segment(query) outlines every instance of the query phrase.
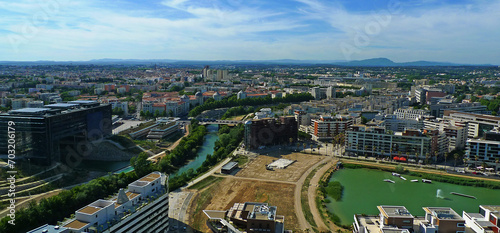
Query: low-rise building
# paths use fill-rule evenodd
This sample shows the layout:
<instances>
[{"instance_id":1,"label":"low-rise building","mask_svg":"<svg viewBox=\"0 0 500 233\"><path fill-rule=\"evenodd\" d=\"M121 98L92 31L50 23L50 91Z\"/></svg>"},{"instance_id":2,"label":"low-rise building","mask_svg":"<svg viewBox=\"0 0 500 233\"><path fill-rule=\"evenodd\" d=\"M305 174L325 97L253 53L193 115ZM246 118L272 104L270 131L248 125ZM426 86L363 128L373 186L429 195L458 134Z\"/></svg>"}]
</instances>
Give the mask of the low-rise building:
<instances>
[{"instance_id":1,"label":"low-rise building","mask_svg":"<svg viewBox=\"0 0 500 233\"><path fill-rule=\"evenodd\" d=\"M473 213L463 212L463 219L464 217L466 227L470 228L473 232L478 233L498 233L500 226L500 205L479 205L479 213Z\"/></svg>"},{"instance_id":2,"label":"low-rise building","mask_svg":"<svg viewBox=\"0 0 500 233\"><path fill-rule=\"evenodd\" d=\"M270 206L266 203L244 202L246 203L235 203L228 211L206 210L202 210L208 217L207 226L215 233L223 232L238 233L243 233L237 228L245 229L245 232L250 233L266 232L275 233L284 233L284 216L277 215L277 206Z\"/></svg>"},{"instance_id":3,"label":"low-rise building","mask_svg":"<svg viewBox=\"0 0 500 233\"><path fill-rule=\"evenodd\" d=\"M465 233L465 220L452 209L448 207L424 207L425 215L426 222L420 223L420 232L423 233Z\"/></svg>"}]
</instances>

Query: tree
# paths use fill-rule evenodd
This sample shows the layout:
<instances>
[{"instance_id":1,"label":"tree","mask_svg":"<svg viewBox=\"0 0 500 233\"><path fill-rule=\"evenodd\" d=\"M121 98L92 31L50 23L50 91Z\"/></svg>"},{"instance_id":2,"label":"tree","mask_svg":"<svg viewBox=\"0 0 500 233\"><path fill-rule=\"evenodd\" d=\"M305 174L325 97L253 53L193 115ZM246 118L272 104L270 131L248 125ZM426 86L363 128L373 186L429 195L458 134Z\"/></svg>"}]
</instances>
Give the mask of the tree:
<instances>
[{"instance_id":1,"label":"tree","mask_svg":"<svg viewBox=\"0 0 500 233\"><path fill-rule=\"evenodd\" d=\"M496 159L495 162L495 174L498 170L498 164L500 160L498 159Z\"/></svg>"},{"instance_id":2,"label":"tree","mask_svg":"<svg viewBox=\"0 0 500 233\"><path fill-rule=\"evenodd\" d=\"M138 177L141 177L151 172L152 170L151 160L150 162L148 159L148 154L145 152L141 152L139 155L132 158L131 157L130 163L131 165L134 169Z\"/></svg>"},{"instance_id":3,"label":"tree","mask_svg":"<svg viewBox=\"0 0 500 233\"><path fill-rule=\"evenodd\" d=\"M368 119L366 117L362 116L361 115L362 124L366 124L368 121Z\"/></svg>"},{"instance_id":4,"label":"tree","mask_svg":"<svg viewBox=\"0 0 500 233\"><path fill-rule=\"evenodd\" d=\"M454 153L453 158L454 156L454 170L456 170L456 164L457 160L459 157L458 153Z\"/></svg>"},{"instance_id":5,"label":"tree","mask_svg":"<svg viewBox=\"0 0 500 233\"><path fill-rule=\"evenodd\" d=\"M449 156L448 152L446 152L444 153L445 163L445 171L446 169L447 163L446 165L448 154Z\"/></svg>"}]
</instances>

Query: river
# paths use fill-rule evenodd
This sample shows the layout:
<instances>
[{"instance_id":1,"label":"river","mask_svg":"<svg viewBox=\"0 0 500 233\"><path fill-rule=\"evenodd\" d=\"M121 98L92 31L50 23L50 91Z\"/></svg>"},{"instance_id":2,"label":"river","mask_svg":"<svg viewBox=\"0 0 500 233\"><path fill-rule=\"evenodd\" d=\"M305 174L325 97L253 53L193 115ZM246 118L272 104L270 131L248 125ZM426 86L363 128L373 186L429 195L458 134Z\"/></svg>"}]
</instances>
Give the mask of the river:
<instances>
[{"instance_id":1,"label":"river","mask_svg":"<svg viewBox=\"0 0 500 233\"><path fill-rule=\"evenodd\" d=\"M203 144L198 150L197 157L190 161L176 172L170 175L174 177L181 174L191 168L195 170L200 167L201 167L202 163L205 161L208 154L212 154L214 151L215 140L216 142L218 138L217 131L218 133L218 126L216 125L206 125L208 132L205 136Z\"/></svg>"},{"instance_id":2,"label":"river","mask_svg":"<svg viewBox=\"0 0 500 233\"><path fill-rule=\"evenodd\" d=\"M208 132L204 139L203 145L199 148L198 152L197 157L190 161L176 172L170 175L174 177L186 171L191 168L195 170L200 167L205 160L207 155L213 153L215 142L218 138L217 131L218 133L218 125L206 125ZM81 168L94 171L115 172L115 173L128 172L132 171L134 169L130 165L130 161L97 161L83 160L79 166Z\"/></svg>"},{"instance_id":3,"label":"river","mask_svg":"<svg viewBox=\"0 0 500 233\"><path fill-rule=\"evenodd\" d=\"M375 215L379 214L377 207L379 205L403 205L415 216L423 216L424 214L422 207L451 207L461 216L463 211L477 213L479 209L479 205L500 205L500 190L495 190L484 188L457 185L446 183L437 182L427 183L422 183L420 178L403 175L407 179L406 181L394 176L389 172L363 168L364 169L342 169L334 173L330 181L339 181L344 187L343 198L337 202L332 198L328 197L332 202L327 204L327 208L334 213L339 216L343 225L352 224L354 214L362 214ZM477 197L477 199L473 199L450 194L450 192L456 192L471 195ZM392 179L395 183L384 182L383 179ZM418 179L420 182L409 182L413 179ZM440 191L441 197L438 197L438 188Z\"/></svg>"}]
</instances>

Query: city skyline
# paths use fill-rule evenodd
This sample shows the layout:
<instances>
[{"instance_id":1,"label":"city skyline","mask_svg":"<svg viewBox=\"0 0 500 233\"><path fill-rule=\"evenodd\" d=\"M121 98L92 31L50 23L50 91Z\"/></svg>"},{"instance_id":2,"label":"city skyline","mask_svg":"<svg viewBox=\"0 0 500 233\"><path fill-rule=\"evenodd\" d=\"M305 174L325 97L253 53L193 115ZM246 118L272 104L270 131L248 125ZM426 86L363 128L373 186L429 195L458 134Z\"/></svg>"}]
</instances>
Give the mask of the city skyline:
<instances>
[{"instance_id":1,"label":"city skyline","mask_svg":"<svg viewBox=\"0 0 500 233\"><path fill-rule=\"evenodd\" d=\"M452 1L419 0L397 1L382 0L372 1L330 1L308 0L280 1L232 1L150 0L139 3L132 1L80 1L54 0L43 2L25 0L13 3L7 2L0 3L0 11L7 20L0 22L0 61L34 61L38 60L79 61L108 58L117 59L167 59L190 60L264 60L285 59L308 60L360 60L379 57L386 57L396 62L407 62L420 60L466 64L500 64L499 51L496 40L500 33L495 29L500 27L500 1L474 1L470 0Z\"/></svg>"}]
</instances>

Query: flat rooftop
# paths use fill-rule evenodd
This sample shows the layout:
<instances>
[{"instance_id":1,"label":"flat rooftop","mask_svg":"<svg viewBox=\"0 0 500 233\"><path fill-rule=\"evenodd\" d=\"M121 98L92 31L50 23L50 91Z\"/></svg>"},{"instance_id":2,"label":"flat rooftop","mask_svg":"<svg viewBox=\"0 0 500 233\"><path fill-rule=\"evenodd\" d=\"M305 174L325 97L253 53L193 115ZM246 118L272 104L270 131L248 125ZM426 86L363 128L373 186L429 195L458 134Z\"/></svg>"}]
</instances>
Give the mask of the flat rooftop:
<instances>
[{"instance_id":1,"label":"flat rooftop","mask_svg":"<svg viewBox=\"0 0 500 233\"><path fill-rule=\"evenodd\" d=\"M62 103L57 103L55 104L45 105L45 107L52 108L70 108L79 106L78 104L74 104Z\"/></svg>"},{"instance_id":2,"label":"flat rooftop","mask_svg":"<svg viewBox=\"0 0 500 233\"><path fill-rule=\"evenodd\" d=\"M79 212L91 215L102 209L102 208L91 206L87 206L82 209L81 209L76 212Z\"/></svg>"},{"instance_id":3,"label":"flat rooftop","mask_svg":"<svg viewBox=\"0 0 500 233\"><path fill-rule=\"evenodd\" d=\"M281 169L287 168L287 167L295 162L295 161L287 159L286 159L281 158L269 164L268 167L271 167Z\"/></svg>"},{"instance_id":4,"label":"flat rooftop","mask_svg":"<svg viewBox=\"0 0 500 233\"><path fill-rule=\"evenodd\" d=\"M150 174L138 180L140 181L147 182L151 182L159 178L160 176L160 174L152 173L150 173Z\"/></svg>"},{"instance_id":5,"label":"flat rooftop","mask_svg":"<svg viewBox=\"0 0 500 233\"><path fill-rule=\"evenodd\" d=\"M482 214L478 213L472 213L464 212L472 218L481 219L485 218L484 217Z\"/></svg>"},{"instance_id":6,"label":"flat rooftop","mask_svg":"<svg viewBox=\"0 0 500 233\"><path fill-rule=\"evenodd\" d=\"M89 223L87 222L80 221L75 219L75 220L72 221L64 226L62 227L65 227L75 229L77 230L82 228L86 226Z\"/></svg>"},{"instance_id":7,"label":"flat rooftop","mask_svg":"<svg viewBox=\"0 0 500 233\"><path fill-rule=\"evenodd\" d=\"M451 208L449 207L423 207L424 211L429 214L431 214L439 219L446 220L462 220L464 219Z\"/></svg>"},{"instance_id":8,"label":"flat rooftop","mask_svg":"<svg viewBox=\"0 0 500 233\"><path fill-rule=\"evenodd\" d=\"M380 217L377 215L370 215L366 216L360 215L355 215L354 218L356 218L361 227L367 227L369 232L374 233L380 232ZM415 217L413 223L413 229L419 229L420 222L421 223L427 223L427 220L423 217ZM382 232L389 233L394 233L401 232L400 228L397 232L385 231ZM391 229L386 229L389 230Z\"/></svg>"},{"instance_id":9,"label":"flat rooftop","mask_svg":"<svg viewBox=\"0 0 500 233\"><path fill-rule=\"evenodd\" d=\"M129 199L130 200L134 198L139 195L140 195L140 194L132 192L126 192L126 194Z\"/></svg>"},{"instance_id":10,"label":"flat rooftop","mask_svg":"<svg viewBox=\"0 0 500 233\"><path fill-rule=\"evenodd\" d=\"M377 206L377 207L381 213L382 213L387 217L402 217L406 218L409 217L413 217L409 211L403 206Z\"/></svg>"},{"instance_id":11,"label":"flat rooftop","mask_svg":"<svg viewBox=\"0 0 500 233\"><path fill-rule=\"evenodd\" d=\"M26 232L29 233L55 233L66 232L67 230L67 228L58 226L55 226L46 224L33 230Z\"/></svg>"},{"instance_id":12,"label":"flat rooftop","mask_svg":"<svg viewBox=\"0 0 500 233\"><path fill-rule=\"evenodd\" d=\"M486 209L491 211L492 212L500 212L500 205L480 205L480 207L482 207Z\"/></svg>"},{"instance_id":13,"label":"flat rooftop","mask_svg":"<svg viewBox=\"0 0 500 233\"><path fill-rule=\"evenodd\" d=\"M49 110L52 110L49 108L21 108L23 109L18 109L9 111L9 113L15 114L20 113L38 114L41 114Z\"/></svg>"},{"instance_id":14,"label":"flat rooftop","mask_svg":"<svg viewBox=\"0 0 500 233\"><path fill-rule=\"evenodd\" d=\"M234 167L238 165L238 163L236 162L228 162L228 163L224 165L221 169L224 170L230 170L234 168Z\"/></svg>"},{"instance_id":15,"label":"flat rooftop","mask_svg":"<svg viewBox=\"0 0 500 233\"><path fill-rule=\"evenodd\" d=\"M208 218L212 220L217 219L224 219L226 214L226 211L209 210L203 210L203 211Z\"/></svg>"}]
</instances>

